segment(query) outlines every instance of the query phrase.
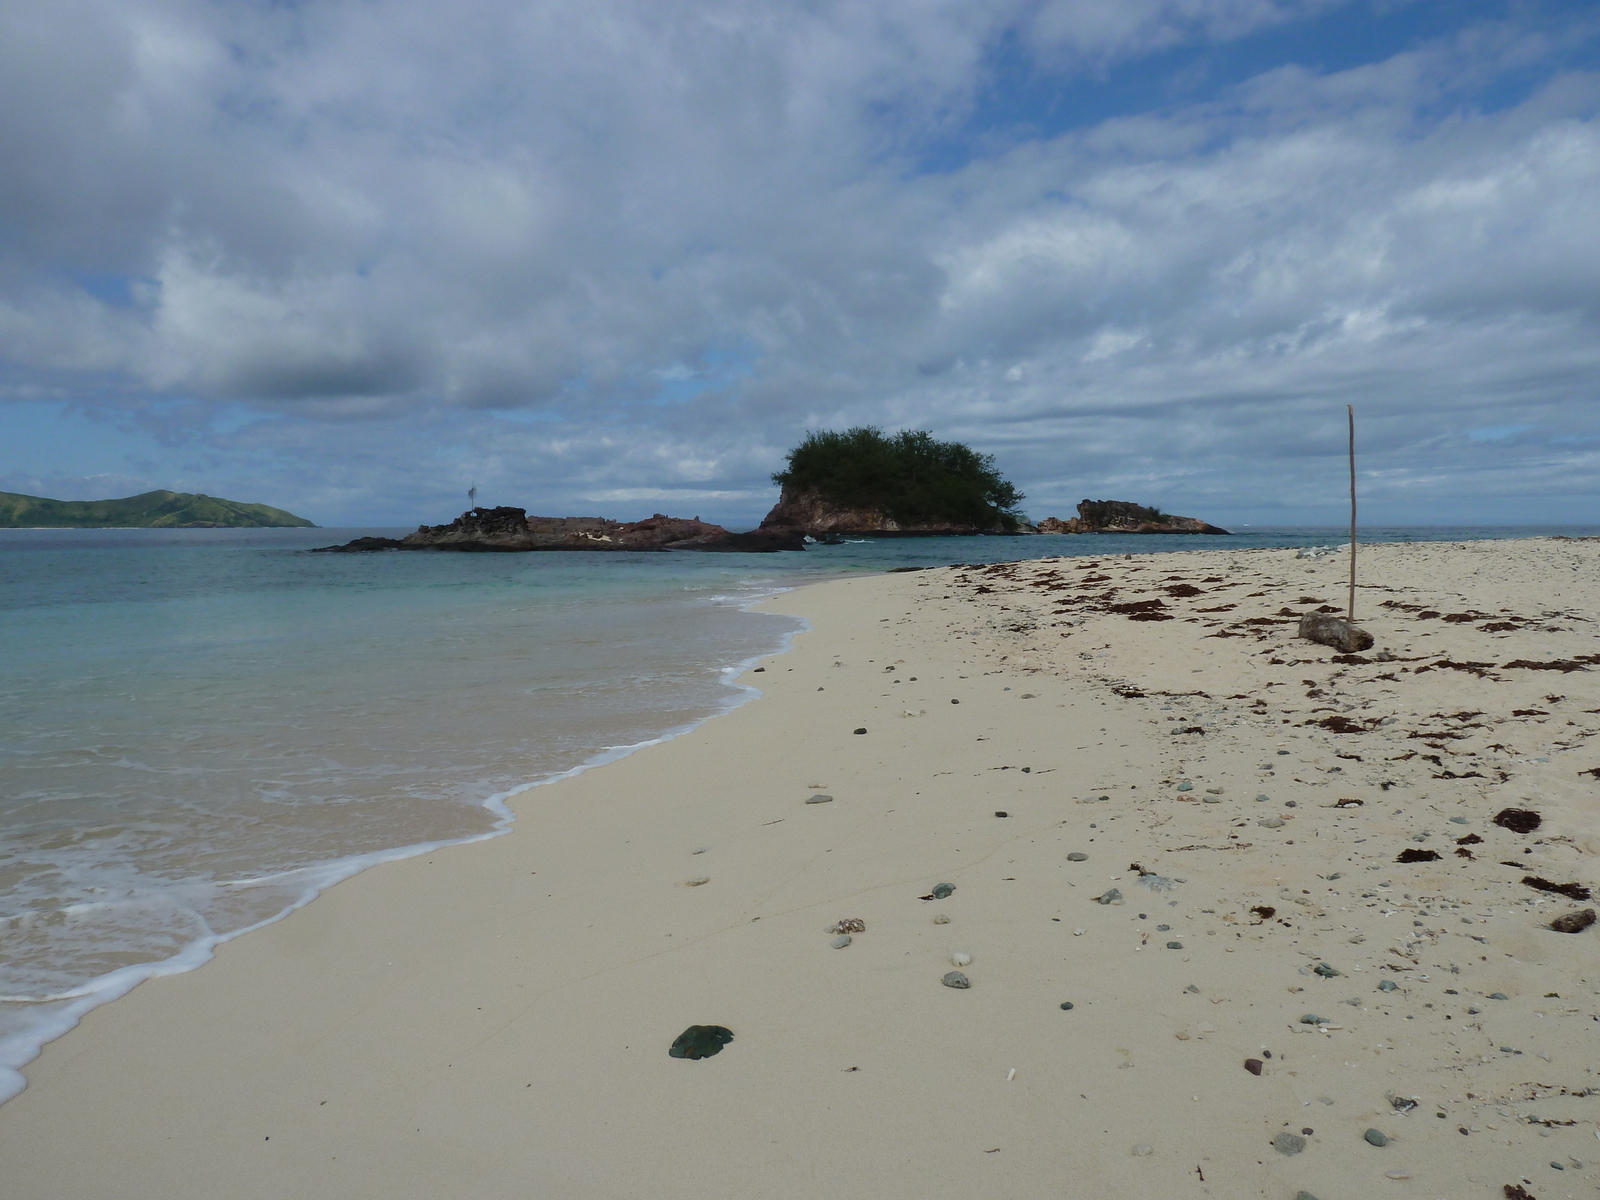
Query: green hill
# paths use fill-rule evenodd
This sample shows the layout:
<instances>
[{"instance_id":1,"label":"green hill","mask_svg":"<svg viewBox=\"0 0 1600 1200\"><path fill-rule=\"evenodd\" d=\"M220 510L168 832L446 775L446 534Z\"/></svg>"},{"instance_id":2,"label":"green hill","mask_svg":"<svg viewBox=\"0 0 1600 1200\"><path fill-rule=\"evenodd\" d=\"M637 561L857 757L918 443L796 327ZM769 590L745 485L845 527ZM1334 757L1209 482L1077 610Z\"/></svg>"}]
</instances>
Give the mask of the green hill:
<instances>
[{"instance_id":1,"label":"green hill","mask_svg":"<svg viewBox=\"0 0 1600 1200\"><path fill-rule=\"evenodd\" d=\"M317 527L311 522L280 509L261 504L244 503L202 495L159 490L127 498L92 501L63 501L0 491L0 528L210 528Z\"/></svg>"}]
</instances>

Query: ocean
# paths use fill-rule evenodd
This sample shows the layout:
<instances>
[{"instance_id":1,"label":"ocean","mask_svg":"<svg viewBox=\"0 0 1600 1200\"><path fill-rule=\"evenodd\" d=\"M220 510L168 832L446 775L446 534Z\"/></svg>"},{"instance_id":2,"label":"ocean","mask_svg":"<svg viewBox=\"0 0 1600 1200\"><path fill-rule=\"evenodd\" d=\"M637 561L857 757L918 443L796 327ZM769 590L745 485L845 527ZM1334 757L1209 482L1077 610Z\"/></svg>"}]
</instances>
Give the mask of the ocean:
<instances>
[{"instance_id":1,"label":"ocean","mask_svg":"<svg viewBox=\"0 0 1600 1200\"><path fill-rule=\"evenodd\" d=\"M151 977L201 966L219 942L287 914L338 881L380 862L503 832L512 820L506 798L677 734L759 693L734 679L752 659L781 650L802 625L797 619L750 612L752 603L804 582L911 566L1048 557L1341 543L1339 529L1272 528L1219 536L1049 536L870 540L783 554L609 553L310 555L309 548L397 530L0 530L0 1102L24 1086L18 1069L89 1010ZM1600 532L1591 528L1363 529L1364 541L1432 541Z\"/></svg>"}]
</instances>

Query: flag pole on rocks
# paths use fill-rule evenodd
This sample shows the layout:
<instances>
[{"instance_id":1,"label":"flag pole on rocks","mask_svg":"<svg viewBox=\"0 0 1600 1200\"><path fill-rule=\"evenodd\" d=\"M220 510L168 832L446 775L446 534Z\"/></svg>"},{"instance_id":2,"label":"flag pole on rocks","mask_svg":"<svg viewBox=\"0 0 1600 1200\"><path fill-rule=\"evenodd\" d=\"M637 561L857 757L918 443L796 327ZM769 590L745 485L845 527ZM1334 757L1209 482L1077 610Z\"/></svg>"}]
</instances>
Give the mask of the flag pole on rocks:
<instances>
[{"instance_id":1,"label":"flag pole on rocks","mask_svg":"<svg viewBox=\"0 0 1600 1200\"><path fill-rule=\"evenodd\" d=\"M1356 481L1354 427L1353 405L1347 405L1349 432L1350 508L1351 517L1350 538L1350 572L1347 608L1347 621L1353 625L1354 621L1353 609L1356 584L1356 552L1357 518Z\"/></svg>"}]
</instances>

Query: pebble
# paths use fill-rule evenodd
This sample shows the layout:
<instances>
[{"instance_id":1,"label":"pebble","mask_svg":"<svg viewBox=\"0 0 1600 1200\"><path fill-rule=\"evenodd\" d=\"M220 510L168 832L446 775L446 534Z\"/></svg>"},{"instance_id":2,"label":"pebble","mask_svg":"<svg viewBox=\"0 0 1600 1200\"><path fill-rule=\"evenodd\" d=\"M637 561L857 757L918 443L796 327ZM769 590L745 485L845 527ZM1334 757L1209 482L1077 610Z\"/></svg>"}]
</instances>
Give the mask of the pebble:
<instances>
[{"instance_id":1,"label":"pebble","mask_svg":"<svg viewBox=\"0 0 1600 1200\"><path fill-rule=\"evenodd\" d=\"M1386 979L1379 982L1378 989L1384 992L1390 992L1398 990L1398 984L1392 980Z\"/></svg>"},{"instance_id":2,"label":"pebble","mask_svg":"<svg viewBox=\"0 0 1600 1200\"><path fill-rule=\"evenodd\" d=\"M950 923L950 919L948 915L944 914L938 914L933 919L933 923L942 925Z\"/></svg>"},{"instance_id":3,"label":"pebble","mask_svg":"<svg viewBox=\"0 0 1600 1200\"><path fill-rule=\"evenodd\" d=\"M849 946L852 942L852 937L846 933L833 938L830 944L835 949L841 949Z\"/></svg>"},{"instance_id":4,"label":"pebble","mask_svg":"<svg viewBox=\"0 0 1600 1200\"><path fill-rule=\"evenodd\" d=\"M966 989L970 987L970 982L967 976L959 971L950 971L943 976L941 981L944 986L956 989Z\"/></svg>"},{"instance_id":5,"label":"pebble","mask_svg":"<svg viewBox=\"0 0 1600 1200\"><path fill-rule=\"evenodd\" d=\"M1260 1076L1264 1068L1263 1060L1252 1058L1244 1060L1244 1068L1253 1075Z\"/></svg>"},{"instance_id":6,"label":"pebble","mask_svg":"<svg viewBox=\"0 0 1600 1200\"><path fill-rule=\"evenodd\" d=\"M1493 1000L1499 1000L1504 1001L1509 999L1507 994L1500 992L1496 992L1488 995L1487 998Z\"/></svg>"},{"instance_id":7,"label":"pebble","mask_svg":"<svg viewBox=\"0 0 1600 1200\"><path fill-rule=\"evenodd\" d=\"M1165 944L1167 949L1172 950L1179 950L1184 949L1182 941L1169 941Z\"/></svg>"},{"instance_id":8,"label":"pebble","mask_svg":"<svg viewBox=\"0 0 1600 1200\"><path fill-rule=\"evenodd\" d=\"M941 899L949 897L955 889L955 885L947 882L942 882L935 885L931 890L931 895L936 899Z\"/></svg>"},{"instance_id":9,"label":"pebble","mask_svg":"<svg viewBox=\"0 0 1600 1200\"><path fill-rule=\"evenodd\" d=\"M1318 975L1327 978L1337 977L1342 974L1339 970L1324 962L1319 962L1313 970Z\"/></svg>"},{"instance_id":10,"label":"pebble","mask_svg":"<svg viewBox=\"0 0 1600 1200\"><path fill-rule=\"evenodd\" d=\"M1271 798L1266 794L1262 793L1257 795L1255 798L1257 802L1266 802Z\"/></svg>"},{"instance_id":11,"label":"pebble","mask_svg":"<svg viewBox=\"0 0 1600 1200\"><path fill-rule=\"evenodd\" d=\"M1295 1200L1318 1200L1318 1198L1309 1192L1303 1190L1296 1193Z\"/></svg>"},{"instance_id":12,"label":"pebble","mask_svg":"<svg viewBox=\"0 0 1600 1200\"><path fill-rule=\"evenodd\" d=\"M808 797L805 801L806 804L820 804L832 802L834 798L831 795L819 793Z\"/></svg>"},{"instance_id":13,"label":"pebble","mask_svg":"<svg viewBox=\"0 0 1600 1200\"><path fill-rule=\"evenodd\" d=\"M1332 1023L1329 1019L1315 1014L1308 1013L1303 1015L1299 1018L1301 1024L1314 1025L1328 1024Z\"/></svg>"},{"instance_id":14,"label":"pebble","mask_svg":"<svg viewBox=\"0 0 1600 1200\"><path fill-rule=\"evenodd\" d=\"M1113 888L1094 898L1095 902L1104 905L1109 905L1123 899L1122 895L1119 889Z\"/></svg>"},{"instance_id":15,"label":"pebble","mask_svg":"<svg viewBox=\"0 0 1600 1200\"><path fill-rule=\"evenodd\" d=\"M705 876L701 876L686 880L685 885L691 887L698 887L710 882L710 877Z\"/></svg>"},{"instance_id":16,"label":"pebble","mask_svg":"<svg viewBox=\"0 0 1600 1200\"><path fill-rule=\"evenodd\" d=\"M993 813L996 818L1007 818L1009 815L1008 811L998 810Z\"/></svg>"},{"instance_id":17,"label":"pebble","mask_svg":"<svg viewBox=\"0 0 1600 1200\"><path fill-rule=\"evenodd\" d=\"M1292 1156L1301 1153L1306 1147L1307 1143L1305 1137L1286 1130L1278 1133L1273 1139L1273 1147L1279 1153L1286 1156Z\"/></svg>"},{"instance_id":18,"label":"pebble","mask_svg":"<svg viewBox=\"0 0 1600 1200\"><path fill-rule=\"evenodd\" d=\"M1186 780L1178 783L1176 790L1180 792L1187 792L1193 790L1193 785L1191 781Z\"/></svg>"},{"instance_id":19,"label":"pebble","mask_svg":"<svg viewBox=\"0 0 1600 1200\"><path fill-rule=\"evenodd\" d=\"M1364 1139L1371 1145L1375 1147L1384 1147L1388 1145L1390 1140L1387 1135L1374 1128L1368 1128L1364 1134Z\"/></svg>"},{"instance_id":20,"label":"pebble","mask_svg":"<svg viewBox=\"0 0 1600 1200\"><path fill-rule=\"evenodd\" d=\"M972 960L971 955L964 952L953 952L950 956L950 960L953 966L958 967L963 967L970 964Z\"/></svg>"},{"instance_id":21,"label":"pebble","mask_svg":"<svg viewBox=\"0 0 1600 1200\"><path fill-rule=\"evenodd\" d=\"M1213 795L1218 796L1222 795L1224 790L1220 788L1208 788L1206 791L1208 795Z\"/></svg>"},{"instance_id":22,"label":"pebble","mask_svg":"<svg viewBox=\"0 0 1600 1200\"><path fill-rule=\"evenodd\" d=\"M1285 823L1283 819L1276 817L1267 817L1256 820L1259 826L1271 829L1275 829L1283 827Z\"/></svg>"},{"instance_id":23,"label":"pebble","mask_svg":"<svg viewBox=\"0 0 1600 1200\"><path fill-rule=\"evenodd\" d=\"M857 735L863 735L867 733L867 729L864 727L859 727L854 729L853 733Z\"/></svg>"},{"instance_id":24,"label":"pebble","mask_svg":"<svg viewBox=\"0 0 1600 1200\"><path fill-rule=\"evenodd\" d=\"M1153 1147L1147 1144L1137 1144L1132 1147L1131 1152L1133 1156L1142 1157L1149 1156L1154 1153Z\"/></svg>"},{"instance_id":25,"label":"pebble","mask_svg":"<svg viewBox=\"0 0 1600 1200\"><path fill-rule=\"evenodd\" d=\"M1203 798L1203 802L1209 804L1218 804L1222 803L1221 798L1216 796L1208 795Z\"/></svg>"},{"instance_id":26,"label":"pebble","mask_svg":"<svg viewBox=\"0 0 1600 1200\"><path fill-rule=\"evenodd\" d=\"M1071 1011L1075 1006L1072 1001L1061 1002L1060 1008L1064 1011Z\"/></svg>"},{"instance_id":27,"label":"pebble","mask_svg":"<svg viewBox=\"0 0 1600 1200\"><path fill-rule=\"evenodd\" d=\"M1385 1173L1385 1178L1393 1180L1405 1180L1411 1178L1410 1173L1400 1170L1392 1170Z\"/></svg>"},{"instance_id":28,"label":"pebble","mask_svg":"<svg viewBox=\"0 0 1600 1200\"><path fill-rule=\"evenodd\" d=\"M1089 856L1085 853L1081 852L1071 852L1066 857L1069 862L1082 862L1087 861Z\"/></svg>"},{"instance_id":29,"label":"pebble","mask_svg":"<svg viewBox=\"0 0 1600 1200\"><path fill-rule=\"evenodd\" d=\"M1463 825L1468 824L1468 818L1458 816L1449 818L1449 822Z\"/></svg>"}]
</instances>

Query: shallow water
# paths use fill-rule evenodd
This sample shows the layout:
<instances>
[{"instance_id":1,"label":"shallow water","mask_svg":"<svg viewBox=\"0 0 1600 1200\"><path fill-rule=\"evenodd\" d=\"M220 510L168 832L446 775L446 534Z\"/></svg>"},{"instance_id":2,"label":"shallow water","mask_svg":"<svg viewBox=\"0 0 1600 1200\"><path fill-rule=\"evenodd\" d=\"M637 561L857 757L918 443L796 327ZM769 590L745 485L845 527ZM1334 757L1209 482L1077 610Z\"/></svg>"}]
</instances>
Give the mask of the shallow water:
<instances>
[{"instance_id":1,"label":"shallow water","mask_svg":"<svg viewBox=\"0 0 1600 1200\"><path fill-rule=\"evenodd\" d=\"M362 867L444 842L491 836L507 827L506 795L682 730L754 694L730 680L743 662L780 649L799 622L747 611L750 602L807 579L961 561L1338 542L1338 530L1252 530L1235 537L1149 536L890 539L784 554L444 554L306 555L304 549L384 530L0 531L0 1078L0 1100L22 1085L14 1070L91 1008L152 974L193 968L224 938L281 915ZM1457 540L1535 530L1364 530L1371 540Z\"/></svg>"}]
</instances>

